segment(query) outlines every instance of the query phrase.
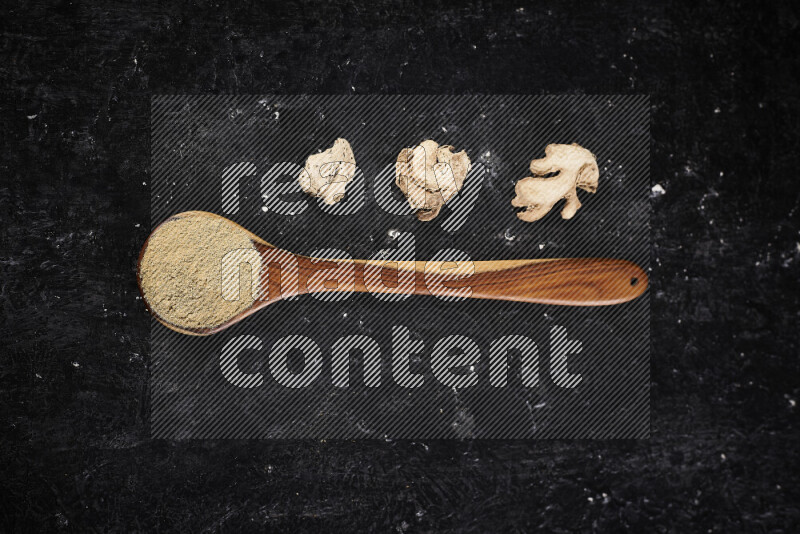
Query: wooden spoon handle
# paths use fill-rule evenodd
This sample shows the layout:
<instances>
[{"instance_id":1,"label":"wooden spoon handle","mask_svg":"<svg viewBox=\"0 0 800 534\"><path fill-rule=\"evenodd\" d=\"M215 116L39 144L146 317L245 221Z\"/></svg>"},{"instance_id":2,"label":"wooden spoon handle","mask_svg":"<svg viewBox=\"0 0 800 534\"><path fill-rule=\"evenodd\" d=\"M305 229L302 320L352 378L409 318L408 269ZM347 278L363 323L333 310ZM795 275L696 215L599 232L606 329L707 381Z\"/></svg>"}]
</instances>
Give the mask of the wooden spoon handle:
<instances>
[{"instance_id":1,"label":"wooden spoon handle","mask_svg":"<svg viewBox=\"0 0 800 534\"><path fill-rule=\"evenodd\" d=\"M626 260L595 258L577 258L572 259L518 260L462 262L439 262L426 268L426 262L382 262L355 260L355 291L425 295L435 294L439 295L454 294L476 298L558 305L583 306L597 306L618 304L635 299L647 289L648 275L637 265ZM307 259L306 266L301 265L301 292L307 290L304 278L320 267L330 268L332 260ZM322 290L335 291L341 290L334 285ZM457 279L451 275L456 272L461 273ZM454 290L470 288L458 293Z\"/></svg>"},{"instance_id":2,"label":"wooden spoon handle","mask_svg":"<svg viewBox=\"0 0 800 534\"><path fill-rule=\"evenodd\" d=\"M493 299L556 305L587 306L613 305L633 300L644 292L648 284L647 274L636 264L624 260L595 258L578 258L574 259L555 259L543 261L533 261L521 265L517 262L512 262L508 265L501 261L476 262L475 274L468 278L445 284L456 288L460 284L471 286L473 298Z\"/></svg>"}]
</instances>

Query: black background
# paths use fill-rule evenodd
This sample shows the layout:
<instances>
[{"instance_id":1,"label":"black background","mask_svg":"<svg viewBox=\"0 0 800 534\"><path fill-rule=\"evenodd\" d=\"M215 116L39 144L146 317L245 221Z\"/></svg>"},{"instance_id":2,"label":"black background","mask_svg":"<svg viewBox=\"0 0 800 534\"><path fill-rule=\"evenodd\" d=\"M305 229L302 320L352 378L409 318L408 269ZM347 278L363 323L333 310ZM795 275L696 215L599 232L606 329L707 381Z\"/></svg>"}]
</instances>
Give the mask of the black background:
<instances>
[{"instance_id":1,"label":"black background","mask_svg":"<svg viewBox=\"0 0 800 534\"><path fill-rule=\"evenodd\" d=\"M412 257L429 259L442 249L456 249L476 260L530 258L611 257L631 261L648 270L650 198L648 104L644 96L436 96L416 95L228 96L159 96L151 107L151 228L177 213L198 209L220 213L276 246L305 255L320 256L319 248L336 247L359 259L398 248L401 238L391 238L392 229L413 245ZM473 299L458 303L417 297L388 303L364 294L329 303L306 296L267 308L218 335L199 337L177 333L154 321L149 352L151 436L162 438L239 438L262 437L305 438L640 438L649 436L649 294L622 305L599 307L551 306ZM378 175L394 180L397 146L431 137L457 146L477 161L464 185L476 191L473 209L452 210L450 202L431 224L419 222L410 209L402 216L385 212L376 201L377 191L393 194L403 207L409 206L399 189ZM538 154L551 141L589 146L600 163L599 195L582 195L582 214L566 223L557 213L533 224L519 220L510 204L517 179L529 173L529 154ZM262 183L297 183L296 175L268 176L270 167L302 163L308 153L340 136L347 135L362 175L348 186L346 198L335 206L350 210L361 205L353 215L331 214L300 190L279 195L284 201L301 202L296 214L277 213L262 196ZM504 335L525 335L536 341L541 382L534 388L490 386L488 378L489 344ZM332 346L346 335L363 335L378 343L384 363L382 387L369 388L355 376L347 389L330 385ZM300 334L321 349L322 373L307 390L288 389L270 378L269 361L279 338ZM475 367L480 383L457 391L441 385L431 372L431 353L438 340L451 335L468 336L484 355ZM232 386L219 370L222 347L241 335L258 336L264 350L238 353L240 368L268 376L262 386L248 390ZM405 327L425 348L409 360L411 372L423 374L424 386L413 391L390 380L393 327ZM568 371L582 376L576 389L556 386L550 376L550 330L557 324L581 345L581 352L569 358ZM258 167L249 178L238 178L239 208L235 214L222 211L220 182L225 168L242 160ZM362 355L351 355L353 373L363 370ZM302 369L304 354L296 349L289 359ZM512 382L519 378L517 356L511 356ZM452 220L463 217L463 226L456 230Z\"/></svg>"},{"instance_id":2,"label":"black background","mask_svg":"<svg viewBox=\"0 0 800 534\"><path fill-rule=\"evenodd\" d=\"M799 199L798 176L798 11L791 3L559 3L517 4L408 2L247 5L121 2L102 6L76 2L6 5L2 14L0 204L0 302L2 306L0 378L0 528L6 531L60 530L301 531L488 531L553 530L796 531L800 522L797 456ZM667 191L653 199L651 440L644 441L400 442L165 441L148 439L149 318L135 288L135 259L149 231L149 100L152 93L351 93L648 93L652 101L652 180Z\"/></svg>"}]
</instances>

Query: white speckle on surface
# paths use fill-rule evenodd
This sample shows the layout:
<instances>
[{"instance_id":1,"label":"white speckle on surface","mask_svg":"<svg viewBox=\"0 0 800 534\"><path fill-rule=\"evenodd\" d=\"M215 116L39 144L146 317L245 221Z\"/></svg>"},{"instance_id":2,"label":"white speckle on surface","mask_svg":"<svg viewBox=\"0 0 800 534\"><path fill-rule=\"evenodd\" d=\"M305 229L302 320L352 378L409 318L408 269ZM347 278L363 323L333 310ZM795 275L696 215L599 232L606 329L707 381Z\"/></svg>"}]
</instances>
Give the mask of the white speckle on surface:
<instances>
[{"instance_id":1,"label":"white speckle on surface","mask_svg":"<svg viewBox=\"0 0 800 534\"><path fill-rule=\"evenodd\" d=\"M511 231L511 229L507 229L504 234L504 238L509 241L513 241L516 237Z\"/></svg>"},{"instance_id":2,"label":"white speckle on surface","mask_svg":"<svg viewBox=\"0 0 800 534\"><path fill-rule=\"evenodd\" d=\"M540 403L539 403L533 406L534 409L541 409L545 407L546 405L546 403L544 402Z\"/></svg>"},{"instance_id":3,"label":"white speckle on surface","mask_svg":"<svg viewBox=\"0 0 800 534\"><path fill-rule=\"evenodd\" d=\"M717 114L721 113L721 109L718 107L717 106L714 110L714 113Z\"/></svg>"},{"instance_id":4,"label":"white speckle on surface","mask_svg":"<svg viewBox=\"0 0 800 534\"><path fill-rule=\"evenodd\" d=\"M724 462L727 460L727 456L723 453L721 453L720 456L721 461Z\"/></svg>"},{"instance_id":5,"label":"white speckle on surface","mask_svg":"<svg viewBox=\"0 0 800 534\"><path fill-rule=\"evenodd\" d=\"M55 517L59 527L65 527L69 525L69 521L63 513L59 512L55 514Z\"/></svg>"},{"instance_id":6,"label":"white speckle on surface","mask_svg":"<svg viewBox=\"0 0 800 534\"><path fill-rule=\"evenodd\" d=\"M276 120L278 120L280 116L279 112L277 111L276 110L273 114L273 118Z\"/></svg>"},{"instance_id":7,"label":"white speckle on surface","mask_svg":"<svg viewBox=\"0 0 800 534\"><path fill-rule=\"evenodd\" d=\"M261 209L261 211L266 213L268 210L267 206L262 206Z\"/></svg>"},{"instance_id":8,"label":"white speckle on surface","mask_svg":"<svg viewBox=\"0 0 800 534\"><path fill-rule=\"evenodd\" d=\"M36 378L41 379L42 379L42 376L38 373L36 373L35 376Z\"/></svg>"},{"instance_id":9,"label":"white speckle on surface","mask_svg":"<svg viewBox=\"0 0 800 534\"><path fill-rule=\"evenodd\" d=\"M651 189L652 196L660 196L665 194L666 190L659 184L655 184Z\"/></svg>"},{"instance_id":10,"label":"white speckle on surface","mask_svg":"<svg viewBox=\"0 0 800 534\"><path fill-rule=\"evenodd\" d=\"M71 362L71 363L73 367L78 368L80 367L80 364L78 362L74 361Z\"/></svg>"},{"instance_id":11,"label":"white speckle on surface","mask_svg":"<svg viewBox=\"0 0 800 534\"><path fill-rule=\"evenodd\" d=\"M544 243L540 243L538 246L540 250L543 250L545 248L545 244Z\"/></svg>"},{"instance_id":12,"label":"white speckle on surface","mask_svg":"<svg viewBox=\"0 0 800 534\"><path fill-rule=\"evenodd\" d=\"M29 120L33 120L34 119L39 116L37 115L39 114L35 114L33 115L27 115L27 117Z\"/></svg>"},{"instance_id":13,"label":"white speckle on surface","mask_svg":"<svg viewBox=\"0 0 800 534\"><path fill-rule=\"evenodd\" d=\"M447 128L443 126L441 127L443 128L441 128L443 132L447 132Z\"/></svg>"},{"instance_id":14,"label":"white speckle on surface","mask_svg":"<svg viewBox=\"0 0 800 534\"><path fill-rule=\"evenodd\" d=\"M390 229L389 231L388 229L387 235L392 239L396 239L399 237L400 233L400 231L396 229Z\"/></svg>"}]
</instances>

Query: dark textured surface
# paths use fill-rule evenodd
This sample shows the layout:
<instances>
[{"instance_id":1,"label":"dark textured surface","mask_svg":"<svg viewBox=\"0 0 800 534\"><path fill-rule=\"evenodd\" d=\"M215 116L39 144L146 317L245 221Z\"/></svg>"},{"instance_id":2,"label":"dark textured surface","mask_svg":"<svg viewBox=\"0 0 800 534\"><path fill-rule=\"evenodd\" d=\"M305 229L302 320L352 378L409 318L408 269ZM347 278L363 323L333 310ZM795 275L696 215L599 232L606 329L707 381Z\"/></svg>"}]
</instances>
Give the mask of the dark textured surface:
<instances>
[{"instance_id":1,"label":"dark textured surface","mask_svg":"<svg viewBox=\"0 0 800 534\"><path fill-rule=\"evenodd\" d=\"M221 213L276 246L302 254L321 256L313 250L332 246L362 259L413 240L413 257L431 259L439 250L457 249L475 259L614 257L649 268L649 104L644 96L431 95L213 96L155 98L152 108L151 169L152 226L179 212L197 209L220 213L223 169L244 160L259 169L238 182L240 200L237 213ZM253 437L385 439L486 438L641 438L649 436L649 294L622 305L599 307L551 306L471 299L456 303L425 297L387 303L366 295L354 295L345 300L324 303L309 296L272 305L220 334L201 338L174 332L155 322L150 336L150 436L162 438L249 438ZM525 176L531 161L523 155L539 153L550 142L574 142L590 147L600 162L599 195L584 195L581 215L567 222L556 213L533 224L519 220L511 206L516 177ZM468 201L467 185L473 190L474 208L453 209L452 201L433 222L419 222L394 182L396 153L405 139L426 139L429 135L465 150L475 160L459 199ZM341 211L361 206L353 215L327 213L300 191L282 196L301 203L279 213L262 199L261 186L281 180L268 170L285 162L303 162L308 152L339 135L349 138L362 176L347 185L347 198L334 206ZM489 382L490 344L505 335L524 335L537 344L540 379L535 387L493 387ZM333 346L347 335L369 336L378 346L385 365L380 387L368 387L356 375L346 389L331 386ZM280 338L299 335L321 351L321 374L308 388L290 389L272 379L270 365ZM441 385L431 371L433 347L444 337L466 335L482 353L475 367L478 384L455 389ZM267 376L263 384L250 390L232 386L220 370L223 347L244 335L257 337L263 350L240 353L241 368ZM558 387L550 376L550 331L556 324L581 343L581 353L570 358L569 371L581 374L578 388ZM424 381L421 388L399 387L390 376L392 355L418 351L398 348L393 329L406 329L426 347L408 365ZM394 191L407 215L389 214L376 201ZM354 374L363 371L362 356L353 356ZM276 199L268 186L263 194Z\"/></svg>"},{"instance_id":2,"label":"dark textured surface","mask_svg":"<svg viewBox=\"0 0 800 534\"><path fill-rule=\"evenodd\" d=\"M798 11L790 2L638 5L599 3L520 6L374 3L367 7L337 1L318 8L285 3L241 9L214 4L88 4L31 2L4 8L1 18L0 293L0 407L0 529L11 532L40 530L325 531L485 531L546 530L798 531L797 447L799 236L798 189ZM148 439L147 372L149 319L134 284L135 257L148 232L148 106L151 93L352 93L649 93L652 106L652 180L667 191L653 200L652 353L652 439L626 442L169 442Z\"/></svg>"}]
</instances>

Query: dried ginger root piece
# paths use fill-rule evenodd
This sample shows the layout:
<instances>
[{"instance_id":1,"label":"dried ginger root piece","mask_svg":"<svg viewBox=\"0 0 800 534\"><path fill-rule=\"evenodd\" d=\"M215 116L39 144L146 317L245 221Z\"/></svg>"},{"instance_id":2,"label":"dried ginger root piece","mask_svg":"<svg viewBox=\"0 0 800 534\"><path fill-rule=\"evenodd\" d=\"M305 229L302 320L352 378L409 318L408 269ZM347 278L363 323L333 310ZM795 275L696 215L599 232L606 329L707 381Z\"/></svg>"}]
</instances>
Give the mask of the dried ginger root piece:
<instances>
[{"instance_id":1,"label":"dried ginger root piece","mask_svg":"<svg viewBox=\"0 0 800 534\"><path fill-rule=\"evenodd\" d=\"M462 187L471 165L470 160L465 151L452 153L454 147L447 145L440 146L434 140L427 140L412 148L404 148L398 156L396 163L396 184L406 197L412 209L416 210L419 221L430 221L438 215L441 209Z\"/></svg>"},{"instance_id":2,"label":"dried ginger root piece","mask_svg":"<svg viewBox=\"0 0 800 534\"><path fill-rule=\"evenodd\" d=\"M516 197L511 201L512 206L525 209L517 213L518 218L527 222L532 222L543 218L562 197L566 202L561 212L562 219L571 219L582 205L577 197L576 187L595 194L598 186L599 172L595 157L591 152L574 143L570 145L560 144L550 144L545 148L546 158L531 161L530 167L533 177L527 177L518 181L515 188ZM546 178L542 177L553 172L559 172L556 176Z\"/></svg>"},{"instance_id":3,"label":"dried ginger root piece","mask_svg":"<svg viewBox=\"0 0 800 534\"><path fill-rule=\"evenodd\" d=\"M326 204L332 205L344 198L346 184L353 179L356 168L355 160L353 152L348 141L339 137L330 148L321 153L310 155L307 159L305 166L298 179L303 191L315 197L321 197Z\"/></svg>"}]
</instances>

